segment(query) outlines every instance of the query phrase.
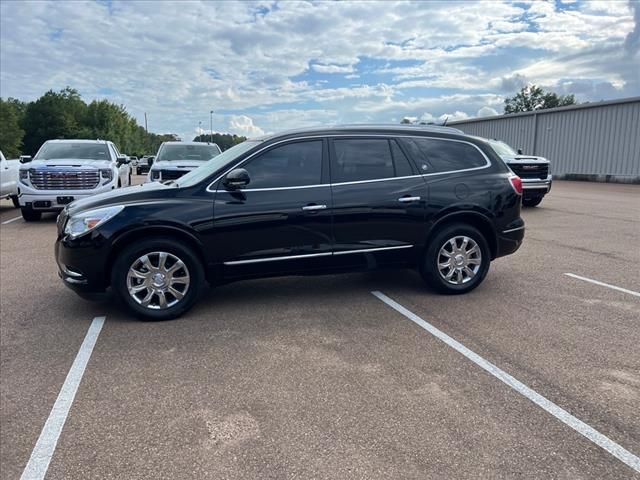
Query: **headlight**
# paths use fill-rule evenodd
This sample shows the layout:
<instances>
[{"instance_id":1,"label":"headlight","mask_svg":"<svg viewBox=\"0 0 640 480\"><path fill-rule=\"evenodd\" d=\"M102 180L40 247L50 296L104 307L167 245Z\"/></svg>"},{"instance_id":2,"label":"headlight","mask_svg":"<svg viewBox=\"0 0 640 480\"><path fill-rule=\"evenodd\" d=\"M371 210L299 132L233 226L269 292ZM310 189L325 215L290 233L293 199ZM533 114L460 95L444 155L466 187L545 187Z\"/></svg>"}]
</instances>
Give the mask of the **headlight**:
<instances>
[{"instance_id":1,"label":"headlight","mask_svg":"<svg viewBox=\"0 0 640 480\"><path fill-rule=\"evenodd\" d=\"M76 238L89 232L108 221L119 213L125 208L122 205L91 210L74 215L69 218L65 227L65 234L69 235L71 239Z\"/></svg>"},{"instance_id":2,"label":"headlight","mask_svg":"<svg viewBox=\"0 0 640 480\"><path fill-rule=\"evenodd\" d=\"M160 171L157 170L153 171L153 169L150 173L150 176L151 180L159 180L160 178Z\"/></svg>"},{"instance_id":3,"label":"headlight","mask_svg":"<svg viewBox=\"0 0 640 480\"><path fill-rule=\"evenodd\" d=\"M112 180L113 178L113 173L111 169L100 169L100 174L103 180L104 178L107 182Z\"/></svg>"},{"instance_id":4,"label":"headlight","mask_svg":"<svg viewBox=\"0 0 640 480\"><path fill-rule=\"evenodd\" d=\"M24 184L27 184L27 182L29 178L29 171L27 170L21 170L23 169L19 170L19 177L20 181Z\"/></svg>"}]
</instances>

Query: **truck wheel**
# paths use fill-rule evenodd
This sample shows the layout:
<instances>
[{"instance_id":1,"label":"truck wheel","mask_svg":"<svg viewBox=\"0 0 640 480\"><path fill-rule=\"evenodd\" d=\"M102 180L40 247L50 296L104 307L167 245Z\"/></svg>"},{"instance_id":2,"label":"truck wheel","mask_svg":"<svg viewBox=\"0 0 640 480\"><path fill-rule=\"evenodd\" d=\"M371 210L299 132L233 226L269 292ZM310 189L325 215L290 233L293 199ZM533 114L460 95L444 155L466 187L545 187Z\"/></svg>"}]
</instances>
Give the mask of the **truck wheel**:
<instances>
[{"instance_id":1,"label":"truck wheel","mask_svg":"<svg viewBox=\"0 0 640 480\"><path fill-rule=\"evenodd\" d=\"M35 211L29 207L22 207L21 210L22 216L24 220L28 222L37 221L41 219L42 213L43 212Z\"/></svg>"},{"instance_id":2,"label":"truck wheel","mask_svg":"<svg viewBox=\"0 0 640 480\"><path fill-rule=\"evenodd\" d=\"M181 243L170 238L156 238L134 243L123 250L116 259L112 272L111 285L118 296L135 314L149 320L166 320L178 317L191 308L199 297L205 282L202 262L192 250Z\"/></svg>"},{"instance_id":3,"label":"truck wheel","mask_svg":"<svg viewBox=\"0 0 640 480\"><path fill-rule=\"evenodd\" d=\"M486 240L480 231L470 225L460 224L451 224L445 226L432 238L427 246L421 270L424 280L436 291L446 294L460 294L469 292L478 286L484 279L488 272L490 263L490 251Z\"/></svg>"},{"instance_id":4,"label":"truck wheel","mask_svg":"<svg viewBox=\"0 0 640 480\"><path fill-rule=\"evenodd\" d=\"M523 198L522 203L523 206L528 207L535 207L540 204L543 198L542 196L538 197Z\"/></svg>"},{"instance_id":5,"label":"truck wheel","mask_svg":"<svg viewBox=\"0 0 640 480\"><path fill-rule=\"evenodd\" d=\"M20 208L19 199L17 195L13 195L15 196L11 196L12 203L15 209L16 208Z\"/></svg>"}]
</instances>

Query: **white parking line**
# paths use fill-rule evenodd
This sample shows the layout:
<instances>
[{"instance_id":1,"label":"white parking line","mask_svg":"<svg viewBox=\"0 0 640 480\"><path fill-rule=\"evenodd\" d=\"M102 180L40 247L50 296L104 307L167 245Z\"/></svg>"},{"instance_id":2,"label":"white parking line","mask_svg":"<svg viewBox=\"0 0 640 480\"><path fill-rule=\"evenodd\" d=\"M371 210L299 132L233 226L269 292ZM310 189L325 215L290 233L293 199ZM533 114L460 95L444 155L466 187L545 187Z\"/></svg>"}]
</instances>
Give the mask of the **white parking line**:
<instances>
[{"instance_id":1,"label":"white parking line","mask_svg":"<svg viewBox=\"0 0 640 480\"><path fill-rule=\"evenodd\" d=\"M565 273L565 275L573 278L585 281L590 283L609 288L615 290L630 294L635 296L640 297L640 292L638 292L619 287L609 284L592 279L585 277L580 276L572 273Z\"/></svg>"},{"instance_id":2,"label":"white parking line","mask_svg":"<svg viewBox=\"0 0 640 480\"><path fill-rule=\"evenodd\" d=\"M633 469L640 473L640 458L613 441L519 381L469 349L390 298L378 291L372 291L373 295L412 321L498 379L521 394L558 419L594 443L607 451Z\"/></svg>"},{"instance_id":3,"label":"white parking line","mask_svg":"<svg viewBox=\"0 0 640 480\"><path fill-rule=\"evenodd\" d=\"M76 357L69 371L64 383L27 464L21 476L21 480L40 480L44 479L54 452L61 432L81 381L95 344L105 321L105 317L95 317L92 322Z\"/></svg>"},{"instance_id":4,"label":"white parking line","mask_svg":"<svg viewBox=\"0 0 640 480\"><path fill-rule=\"evenodd\" d=\"M22 217L23 216L20 216L13 218L6 221L2 222L2 225L8 224L17 220L21 219Z\"/></svg>"}]
</instances>

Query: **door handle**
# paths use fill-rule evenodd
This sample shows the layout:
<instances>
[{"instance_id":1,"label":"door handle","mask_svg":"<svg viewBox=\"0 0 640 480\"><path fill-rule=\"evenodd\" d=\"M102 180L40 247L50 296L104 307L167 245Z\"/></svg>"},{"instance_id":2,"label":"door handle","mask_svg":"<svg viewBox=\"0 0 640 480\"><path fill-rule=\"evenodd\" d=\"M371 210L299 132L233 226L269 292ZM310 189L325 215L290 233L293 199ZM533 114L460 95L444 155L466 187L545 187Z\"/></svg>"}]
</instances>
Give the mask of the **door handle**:
<instances>
[{"instance_id":1,"label":"door handle","mask_svg":"<svg viewBox=\"0 0 640 480\"><path fill-rule=\"evenodd\" d=\"M313 211L326 209L328 207L325 205L309 205L302 207L302 210L305 211Z\"/></svg>"},{"instance_id":2,"label":"door handle","mask_svg":"<svg viewBox=\"0 0 640 480\"><path fill-rule=\"evenodd\" d=\"M418 196L406 196L398 199L399 202L407 203L408 202L420 201L422 197Z\"/></svg>"}]
</instances>

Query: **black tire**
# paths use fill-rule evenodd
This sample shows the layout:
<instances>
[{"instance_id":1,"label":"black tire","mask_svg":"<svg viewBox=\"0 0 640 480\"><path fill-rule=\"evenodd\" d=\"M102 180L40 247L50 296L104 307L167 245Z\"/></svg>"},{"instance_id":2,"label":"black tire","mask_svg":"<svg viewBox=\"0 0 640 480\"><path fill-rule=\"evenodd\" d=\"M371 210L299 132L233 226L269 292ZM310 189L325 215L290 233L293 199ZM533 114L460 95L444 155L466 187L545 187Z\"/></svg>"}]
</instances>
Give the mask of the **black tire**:
<instances>
[{"instance_id":1,"label":"black tire","mask_svg":"<svg viewBox=\"0 0 640 480\"><path fill-rule=\"evenodd\" d=\"M22 207L21 210L22 215L23 219L27 222L39 221L41 219L42 213L43 212L35 211L29 207Z\"/></svg>"},{"instance_id":2,"label":"black tire","mask_svg":"<svg viewBox=\"0 0 640 480\"><path fill-rule=\"evenodd\" d=\"M445 225L432 237L426 249L420 271L426 283L435 290L444 294L463 294L475 289L485 278L489 270L491 256L488 244L485 238L479 230L472 226L459 223ZM441 274L438 268L438 264L440 260L440 251L449 240L456 237L467 237L476 243L480 251L480 255L478 268L473 277L463 283L457 284L450 283ZM444 264L447 257L442 257ZM459 240L460 246L462 246L462 240ZM462 277L466 275L461 272Z\"/></svg>"},{"instance_id":3,"label":"black tire","mask_svg":"<svg viewBox=\"0 0 640 480\"><path fill-rule=\"evenodd\" d=\"M540 204L543 198L542 196L538 197L523 198L522 203L523 206L528 207L535 207Z\"/></svg>"},{"instance_id":4,"label":"black tire","mask_svg":"<svg viewBox=\"0 0 640 480\"><path fill-rule=\"evenodd\" d=\"M18 196L11 196L11 200L14 207L15 208L20 208L19 200Z\"/></svg>"},{"instance_id":5,"label":"black tire","mask_svg":"<svg viewBox=\"0 0 640 480\"><path fill-rule=\"evenodd\" d=\"M180 316L186 312L196 303L203 289L205 282L204 272L202 263L194 251L174 239L162 237L139 241L130 245L118 254L112 270L111 281L112 288L121 301L136 315L147 320L169 320ZM129 270L139 258L153 252L166 252L176 257L185 264L190 279L190 283L183 298L173 305L162 309L154 309L146 307L137 302L129 292L127 285L127 277ZM156 302L159 303L159 297L155 295ZM146 294L151 290L145 290Z\"/></svg>"}]
</instances>

